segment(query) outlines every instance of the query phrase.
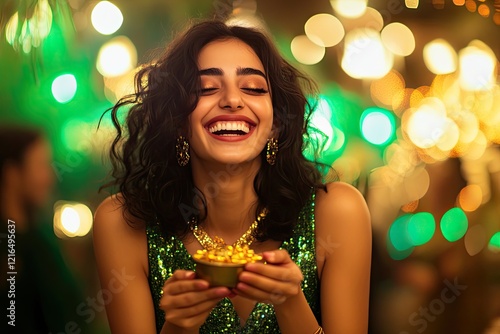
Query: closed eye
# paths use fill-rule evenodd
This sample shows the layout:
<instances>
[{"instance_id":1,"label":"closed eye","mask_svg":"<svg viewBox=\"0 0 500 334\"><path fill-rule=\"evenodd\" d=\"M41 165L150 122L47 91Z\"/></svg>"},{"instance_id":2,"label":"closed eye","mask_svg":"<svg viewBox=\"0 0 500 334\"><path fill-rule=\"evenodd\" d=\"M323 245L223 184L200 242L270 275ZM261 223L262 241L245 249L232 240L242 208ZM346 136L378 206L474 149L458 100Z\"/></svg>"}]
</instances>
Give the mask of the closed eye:
<instances>
[{"instance_id":1,"label":"closed eye","mask_svg":"<svg viewBox=\"0 0 500 334\"><path fill-rule=\"evenodd\" d=\"M252 93L259 94L265 94L269 92L265 89L261 88L242 88L242 90Z\"/></svg>"},{"instance_id":2,"label":"closed eye","mask_svg":"<svg viewBox=\"0 0 500 334\"><path fill-rule=\"evenodd\" d=\"M201 95L208 95L216 91L219 88L213 87L209 87L211 88L202 88L200 91Z\"/></svg>"}]
</instances>

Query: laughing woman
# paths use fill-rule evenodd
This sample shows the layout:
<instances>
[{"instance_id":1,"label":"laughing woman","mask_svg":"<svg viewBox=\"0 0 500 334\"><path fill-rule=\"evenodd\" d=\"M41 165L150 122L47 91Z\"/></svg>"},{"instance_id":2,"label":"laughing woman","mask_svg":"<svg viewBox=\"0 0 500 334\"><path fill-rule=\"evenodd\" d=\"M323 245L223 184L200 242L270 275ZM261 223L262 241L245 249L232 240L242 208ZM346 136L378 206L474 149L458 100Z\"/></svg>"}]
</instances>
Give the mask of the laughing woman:
<instances>
[{"instance_id":1,"label":"laughing woman","mask_svg":"<svg viewBox=\"0 0 500 334\"><path fill-rule=\"evenodd\" d=\"M114 294L105 307L112 332L121 334L186 333L269 333L301 334L326 333L359 334L367 332L371 237L368 209L361 194L351 186L339 182L322 184L317 168L302 156L303 138L307 125L304 118L310 108L303 87L312 87L311 83L279 55L269 38L257 30L211 21L196 24L172 42L159 60L143 68L136 77L136 93L123 99L110 112L118 133L111 148L114 182L120 192L106 199L95 213L94 244L101 285ZM252 249L262 254L266 263L247 263L236 288L214 287L196 276L191 255L213 243L216 235L228 243L252 243ZM125 124L120 124L118 114L120 107L131 105Z\"/></svg>"}]
</instances>

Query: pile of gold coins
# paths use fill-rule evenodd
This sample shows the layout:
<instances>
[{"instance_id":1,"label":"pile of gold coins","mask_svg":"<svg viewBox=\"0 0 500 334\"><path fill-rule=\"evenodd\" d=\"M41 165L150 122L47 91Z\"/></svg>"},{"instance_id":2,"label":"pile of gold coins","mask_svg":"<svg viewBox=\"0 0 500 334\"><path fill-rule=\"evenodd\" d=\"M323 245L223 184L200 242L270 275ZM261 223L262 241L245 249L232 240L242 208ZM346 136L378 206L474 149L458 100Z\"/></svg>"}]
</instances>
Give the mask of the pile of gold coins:
<instances>
[{"instance_id":1,"label":"pile of gold coins","mask_svg":"<svg viewBox=\"0 0 500 334\"><path fill-rule=\"evenodd\" d=\"M208 250L198 250L196 254L192 254L194 259L199 260L210 262L240 264L253 263L262 260L262 255L255 254L254 250L250 249L247 245L234 247L230 245L228 245L223 248L214 249Z\"/></svg>"}]
</instances>

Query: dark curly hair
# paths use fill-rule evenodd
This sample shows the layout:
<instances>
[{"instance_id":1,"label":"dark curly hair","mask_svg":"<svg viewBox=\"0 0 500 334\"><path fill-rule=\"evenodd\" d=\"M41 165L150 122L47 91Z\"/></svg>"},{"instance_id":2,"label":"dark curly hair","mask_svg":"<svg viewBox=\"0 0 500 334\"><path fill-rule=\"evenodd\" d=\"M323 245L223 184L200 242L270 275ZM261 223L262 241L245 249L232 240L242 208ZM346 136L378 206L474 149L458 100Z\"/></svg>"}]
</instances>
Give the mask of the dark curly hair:
<instances>
[{"instance_id":1,"label":"dark curly hair","mask_svg":"<svg viewBox=\"0 0 500 334\"><path fill-rule=\"evenodd\" d=\"M110 110L112 121L117 131L110 153L113 180L101 188L115 186L120 192L127 222L133 226L137 226L137 220L146 224L158 224L163 235L182 237L189 231L189 222L193 217L201 221L206 217L205 195L193 183L190 165L181 168L177 163L175 145L180 129L187 129L189 115L195 108L199 98L200 84L197 61L201 49L211 41L235 38L249 45L258 56L264 67L272 93L274 124L278 131L279 151L275 166L263 162L254 180L254 188L259 200L255 215L267 206L269 213L257 230L257 238L262 241L269 239L283 240L291 236L300 211L311 198L311 192L322 186L320 173L314 164L306 160L302 153L309 115L313 107L308 101L306 94L314 94L316 89L313 83L281 57L271 41L264 33L252 28L229 26L219 21L204 21L193 25L170 44L158 60L141 68L135 78L135 93L123 98ZM125 124L119 122L119 108L131 105ZM265 159L265 149L260 155Z\"/></svg>"}]
</instances>

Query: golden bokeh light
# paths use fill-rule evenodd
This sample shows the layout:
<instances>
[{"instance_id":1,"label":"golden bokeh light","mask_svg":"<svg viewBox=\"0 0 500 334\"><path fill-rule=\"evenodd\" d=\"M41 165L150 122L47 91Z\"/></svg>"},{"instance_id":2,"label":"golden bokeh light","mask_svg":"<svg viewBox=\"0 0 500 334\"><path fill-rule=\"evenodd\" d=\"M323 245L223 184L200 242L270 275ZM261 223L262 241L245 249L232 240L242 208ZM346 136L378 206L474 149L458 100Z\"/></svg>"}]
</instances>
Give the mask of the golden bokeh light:
<instances>
[{"instance_id":1,"label":"golden bokeh light","mask_svg":"<svg viewBox=\"0 0 500 334\"><path fill-rule=\"evenodd\" d=\"M461 208L465 211L470 212L474 211L479 208L482 203L483 199L482 191L479 185L472 184L468 185L461 190L458 196L458 203Z\"/></svg>"},{"instance_id":2,"label":"golden bokeh light","mask_svg":"<svg viewBox=\"0 0 500 334\"><path fill-rule=\"evenodd\" d=\"M388 24L382 31L381 34L381 39L384 44L390 51L396 55L403 56L407 56L411 54L415 49L415 38L411 30L405 25L398 22Z\"/></svg>"},{"instance_id":3,"label":"golden bokeh light","mask_svg":"<svg viewBox=\"0 0 500 334\"><path fill-rule=\"evenodd\" d=\"M419 0L405 0L405 4L407 8L413 9L417 9L419 5Z\"/></svg>"},{"instance_id":4,"label":"golden bokeh light","mask_svg":"<svg viewBox=\"0 0 500 334\"><path fill-rule=\"evenodd\" d=\"M484 17L489 17L490 13L490 9L488 5L484 4L481 4L478 8L477 10L480 15Z\"/></svg>"},{"instance_id":5,"label":"golden bokeh light","mask_svg":"<svg viewBox=\"0 0 500 334\"><path fill-rule=\"evenodd\" d=\"M368 0L330 0L331 5L337 14L345 17L352 18L360 17L366 11L367 5Z\"/></svg>"},{"instance_id":6,"label":"golden bokeh light","mask_svg":"<svg viewBox=\"0 0 500 334\"><path fill-rule=\"evenodd\" d=\"M309 39L320 46L325 47L331 47L337 45L343 38L345 34L344 28L339 20L334 16L329 14L322 13L313 16L309 18L305 24L304 29L306 34Z\"/></svg>"},{"instance_id":7,"label":"golden bokeh light","mask_svg":"<svg viewBox=\"0 0 500 334\"><path fill-rule=\"evenodd\" d=\"M123 75L132 70L137 64L137 51L135 46L129 38L124 36L120 36L112 39L103 45L100 49L97 58L97 62L96 66L100 74L105 77L115 77Z\"/></svg>"},{"instance_id":8,"label":"golden bokeh light","mask_svg":"<svg viewBox=\"0 0 500 334\"><path fill-rule=\"evenodd\" d=\"M464 238L464 245L467 252L470 256L476 255L482 251L486 246L488 241L487 236L486 229L482 225L478 224L470 227L467 232Z\"/></svg>"},{"instance_id":9,"label":"golden bokeh light","mask_svg":"<svg viewBox=\"0 0 500 334\"><path fill-rule=\"evenodd\" d=\"M454 49L448 42L443 39L435 39L424 46L423 52L424 58L424 62L428 69L433 73L438 75L451 73L456 71L457 67L457 55Z\"/></svg>"},{"instance_id":10,"label":"golden bokeh light","mask_svg":"<svg viewBox=\"0 0 500 334\"><path fill-rule=\"evenodd\" d=\"M75 202L57 201L54 206L54 217L53 224L54 232L59 238L70 237L79 237L87 235L92 228L93 220L93 216L91 210L84 204Z\"/></svg>"},{"instance_id":11,"label":"golden bokeh light","mask_svg":"<svg viewBox=\"0 0 500 334\"><path fill-rule=\"evenodd\" d=\"M345 38L345 43L344 52L341 63L342 69L350 76L357 79L377 79L386 75L392 68L394 61L393 54L386 49L382 43L379 32L372 29L360 28L349 32Z\"/></svg>"},{"instance_id":12,"label":"golden bokeh light","mask_svg":"<svg viewBox=\"0 0 500 334\"><path fill-rule=\"evenodd\" d=\"M120 9L114 4L108 1L99 1L95 6L92 11L91 16L91 21L93 26L96 31L104 35L110 35L116 32L120 28L123 23L124 18L122 13Z\"/></svg>"},{"instance_id":13,"label":"golden bokeh light","mask_svg":"<svg viewBox=\"0 0 500 334\"><path fill-rule=\"evenodd\" d=\"M403 205L401 208L402 211L408 213L415 212L418 207L419 203L419 200L416 200L409 202Z\"/></svg>"},{"instance_id":14,"label":"golden bokeh light","mask_svg":"<svg viewBox=\"0 0 500 334\"><path fill-rule=\"evenodd\" d=\"M383 77L379 79L373 80L370 85L370 91L372 99L378 106L386 108L393 108L393 101L405 88L405 81L403 77L399 72L395 70L391 70L388 74Z\"/></svg>"},{"instance_id":15,"label":"golden bokeh light","mask_svg":"<svg viewBox=\"0 0 500 334\"><path fill-rule=\"evenodd\" d=\"M465 3L465 5L468 11L473 12L475 12L477 8L477 5L475 1L473 0L466 0Z\"/></svg>"},{"instance_id":16,"label":"golden bokeh light","mask_svg":"<svg viewBox=\"0 0 500 334\"><path fill-rule=\"evenodd\" d=\"M322 60L325 54L325 47L320 46L315 43L309 39L306 35L299 35L294 38L291 42L291 51L296 60L301 63L307 65L311 65L316 64Z\"/></svg>"},{"instance_id":17,"label":"golden bokeh light","mask_svg":"<svg viewBox=\"0 0 500 334\"><path fill-rule=\"evenodd\" d=\"M464 90L475 91L486 91L491 89L495 83L496 79L496 67L497 61L494 52L484 43L475 39L465 48L460 51L459 56L460 69L459 74L460 85Z\"/></svg>"},{"instance_id":18,"label":"golden bokeh light","mask_svg":"<svg viewBox=\"0 0 500 334\"><path fill-rule=\"evenodd\" d=\"M398 117L402 117L403 114L405 110L406 110L411 107L410 106L411 97L413 93L414 89L410 88L406 88L403 90L399 91L393 96L392 105L392 109L394 112Z\"/></svg>"}]
</instances>

